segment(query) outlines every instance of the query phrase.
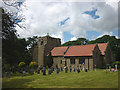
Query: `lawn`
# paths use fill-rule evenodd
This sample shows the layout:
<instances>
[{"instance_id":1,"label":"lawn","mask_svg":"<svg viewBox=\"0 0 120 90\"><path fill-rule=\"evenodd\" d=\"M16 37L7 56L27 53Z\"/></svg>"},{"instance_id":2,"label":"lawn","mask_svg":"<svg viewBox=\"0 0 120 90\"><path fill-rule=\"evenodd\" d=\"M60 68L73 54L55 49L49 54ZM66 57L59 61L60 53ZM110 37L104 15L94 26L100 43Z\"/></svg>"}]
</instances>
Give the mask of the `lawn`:
<instances>
[{"instance_id":1,"label":"lawn","mask_svg":"<svg viewBox=\"0 0 120 90\"><path fill-rule=\"evenodd\" d=\"M38 74L35 73L34 75L18 76L11 76L11 78L2 78L2 87L5 88L117 88L118 86L118 72L107 72L107 74L105 70L98 70L96 71L81 72L79 73L75 72L71 72L70 74L70 72L66 73L64 71L59 73L60 74L56 74L56 72L55 72L50 75L43 76L42 73Z\"/></svg>"}]
</instances>

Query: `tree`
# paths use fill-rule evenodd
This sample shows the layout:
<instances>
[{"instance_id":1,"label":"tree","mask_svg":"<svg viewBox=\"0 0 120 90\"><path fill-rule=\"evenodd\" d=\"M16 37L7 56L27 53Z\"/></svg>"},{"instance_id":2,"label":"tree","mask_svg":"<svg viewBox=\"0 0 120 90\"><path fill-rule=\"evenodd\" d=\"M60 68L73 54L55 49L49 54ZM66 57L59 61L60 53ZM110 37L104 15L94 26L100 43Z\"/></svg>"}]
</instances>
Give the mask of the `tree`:
<instances>
[{"instance_id":1,"label":"tree","mask_svg":"<svg viewBox=\"0 0 120 90\"><path fill-rule=\"evenodd\" d=\"M3 61L3 66L6 62L7 63L11 65L17 65L19 61L23 60L24 62L25 58L25 55L27 46L26 41L23 37L23 39L18 38L17 30L15 28L15 24L17 24L16 22L17 18L16 21L9 12L5 12L3 8L2 10L2 45L3 43L2 47Z\"/></svg>"},{"instance_id":2,"label":"tree","mask_svg":"<svg viewBox=\"0 0 120 90\"><path fill-rule=\"evenodd\" d=\"M83 45L88 44L89 41L87 39L83 38L79 38L76 40L67 42L62 45L63 46L68 46L79 45Z\"/></svg>"},{"instance_id":3,"label":"tree","mask_svg":"<svg viewBox=\"0 0 120 90\"><path fill-rule=\"evenodd\" d=\"M26 40L27 46L28 47L27 49L26 60L27 65L28 64L32 61L33 57L33 54L34 46L37 45L38 37L36 36L31 37L27 38L27 42Z\"/></svg>"},{"instance_id":4,"label":"tree","mask_svg":"<svg viewBox=\"0 0 120 90\"><path fill-rule=\"evenodd\" d=\"M70 41L63 44L62 46L68 46L69 45L70 46L75 45L79 45L92 44L101 43L105 43L109 42L110 44L110 45L113 55L114 56L116 61L120 61L120 54L119 56L120 52L120 39L118 39L114 36L105 35L101 37L96 39L97 40L93 40L89 41L87 39L83 38L78 38L78 39L74 41Z\"/></svg>"},{"instance_id":5,"label":"tree","mask_svg":"<svg viewBox=\"0 0 120 90\"><path fill-rule=\"evenodd\" d=\"M102 43L106 43L109 42L110 44L111 49L114 57L115 57L116 60L120 60L120 54L119 56L120 50L120 39L118 39L114 36L105 35L101 37L96 39L96 40L89 41L88 44Z\"/></svg>"}]
</instances>

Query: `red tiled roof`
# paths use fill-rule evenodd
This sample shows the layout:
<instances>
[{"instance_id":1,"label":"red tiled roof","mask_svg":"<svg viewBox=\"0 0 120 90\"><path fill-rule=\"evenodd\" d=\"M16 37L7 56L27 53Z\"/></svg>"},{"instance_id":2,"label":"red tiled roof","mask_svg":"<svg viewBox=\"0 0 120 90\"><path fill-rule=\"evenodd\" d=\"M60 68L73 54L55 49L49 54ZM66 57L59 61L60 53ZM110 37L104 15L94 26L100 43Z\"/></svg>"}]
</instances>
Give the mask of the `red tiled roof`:
<instances>
[{"instance_id":1,"label":"red tiled roof","mask_svg":"<svg viewBox=\"0 0 120 90\"><path fill-rule=\"evenodd\" d=\"M108 43L99 43L98 46L100 50L102 55L104 55L104 51L106 50L107 44Z\"/></svg>"},{"instance_id":2,"label":"red tiled roof","mask_svg":"<svg viewBox=\"0 0 120 90\"><path fill-rule=\"evenodd\" d=\"M69 46L64 46L66 47L54 47L56 48L52 49L51 54L53 56L64 56L64 53L68 47Z\"/></svg>"},{"instance_id":3,"label":"red tiled roof","mask_svg":"<svg viewBox=\"0 0 120 90\"><path fill-rule=\"evenodd\" d=\"M68 50L64 56L92 56L92 49L93 51L96 44L92 44L90 45L82 45L74 46L70 46Z\"/></svg>"},{"instance_id":4,"label":"red tiled roof","mask_svg":"<svg viewBox=\"0 0 120 90\"><path fill-rule=\"evenodd\" d=\"M51 52L52 56L86 56L92 56L93 55L92 52L94 49L96 45L97 44L90 44L88 45L84 45L70 46L69 48L67 47L69 46L61 47L55 47ZM100 50L102 55L104 55L104 52L107 46L107 43L99 43L98 46ZM66 50L68 51L65 53L65 55L64 54L64 53ZM68 49L69 50L66 49L68 48Z\"/></svg>"}]
</instances>

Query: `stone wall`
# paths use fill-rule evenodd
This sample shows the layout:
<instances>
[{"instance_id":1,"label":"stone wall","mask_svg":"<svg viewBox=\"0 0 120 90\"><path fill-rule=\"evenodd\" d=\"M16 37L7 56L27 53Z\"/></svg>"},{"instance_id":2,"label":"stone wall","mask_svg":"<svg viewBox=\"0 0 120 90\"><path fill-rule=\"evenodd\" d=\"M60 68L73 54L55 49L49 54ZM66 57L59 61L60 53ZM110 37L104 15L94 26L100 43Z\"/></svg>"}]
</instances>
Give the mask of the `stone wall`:
<instances>
[{"instance_id":1,"label":"stone wall","mask_svg":"<svg viewBox=\"0 0 120 90\"><path fill-rule=\"evenodd\" d=\"M57 64L59 68L62 67L66 66L65 65L65 60L66 62L66 64L69 70L70 65L72 69L73 65L74 65L76 70L78 65L80 69L80 66L83 70L83 67L90 70L93 70L93 61L92 57L72 57L67 58L61 57L53 57L53 66L54 68ZM83 60L82 59L84 58L85 62L84 66L83 64L79 64L79 59ZM70 61L71 58L75 58L75 64L71 64ZM61 61L62 59L62 63L61 65Z\"/></svg>"},{"instance_id":2,"label":"stone wall","mask_svg":"<svg viewBox=\"0 0 120 90\"><path fill-rule=\"evenodd\" d=\"M114 62L114 57L113 59L112 51L111 51L109 43L108 43L105 53L104 60L103 64L104 62L104 65L109 64L113 62Z\"/></svg>"},{"instance_id":3,"label":"stone wall","mask_svg":"<svg viewBox=\"0 0 120 90\"><path fill-rule=\"evenodd\" d=\"M33 61L37 62L38 64L38 47L37 44L34 48L33 53Z\"/></svg>"},{"instance_id":4,"label":"stone wall","mask_svg":"<svg viewBox=\"0 0 120 90\"><path fill-rule=\"evenodd\" d=\"M102 63L103 61L101 57L101 52L98 46L99 45L96 45L93 51L93 67L100 68L103 66Z\"/></svg>"},{"instance_id":5,"label":"stone wall","mask_svg":"<svg viewBox=\"0 0 120 90\"><path fill-rule=\"evenodd\" d=\"M34 51L38 52L36 53L34 52L33 56L33 60L36 59L37 59L39 67L41 65L45 65L46 67L47 61L47 56L54 47L57 47L61 45L61 42L59 38L53 38L49 36L44 36L46 37L39 37L38 43L36 44L38 44L37 47L38 47L36 51L36 47L35 46Z\"/></svg>"}]
</instances>

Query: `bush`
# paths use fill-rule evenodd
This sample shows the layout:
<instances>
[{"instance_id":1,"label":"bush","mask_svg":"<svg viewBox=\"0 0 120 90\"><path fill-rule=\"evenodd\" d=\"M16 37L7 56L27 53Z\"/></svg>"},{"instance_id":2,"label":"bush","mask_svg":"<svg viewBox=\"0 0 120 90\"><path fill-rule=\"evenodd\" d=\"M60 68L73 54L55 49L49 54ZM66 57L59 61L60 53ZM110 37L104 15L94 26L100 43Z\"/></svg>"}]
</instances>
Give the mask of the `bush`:
<instances>
[{"instance_id":1,"label":"bush","mask_svg":"<svg viewBox=\"0 0 120 90\"><path fill-rule=\"evenodd\" d=\"M25 62L21 62L17 65L20 67L24 67L25 66Z\"/></svg>"},{"instance_id":2,"label":"bush","mask_svg":"<svg viewBox=\"0 0 120 90\"><path fill-rule=\"evenodd\" d=\"M37 63L38 62L31 62L29 65L29 67L34 68L36 68L38 66Z\"/></svg>"},{"instance_id":3,"label":"bush","mask_svg":"<svg viewBox=\"0 0 120 90\"><path fill-rule=\"evenodd\" d=\"M120 68L120 61L116 61L112 63L111 66L114 67L115 67L115 65L119 66L117 67Z\"/></svg>"}]
</instances>

